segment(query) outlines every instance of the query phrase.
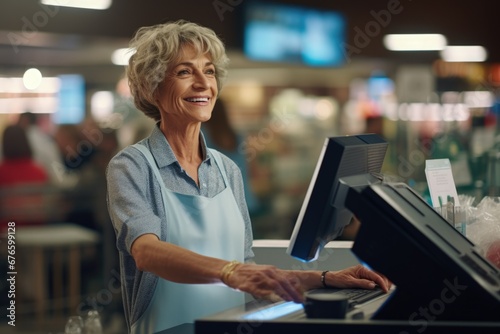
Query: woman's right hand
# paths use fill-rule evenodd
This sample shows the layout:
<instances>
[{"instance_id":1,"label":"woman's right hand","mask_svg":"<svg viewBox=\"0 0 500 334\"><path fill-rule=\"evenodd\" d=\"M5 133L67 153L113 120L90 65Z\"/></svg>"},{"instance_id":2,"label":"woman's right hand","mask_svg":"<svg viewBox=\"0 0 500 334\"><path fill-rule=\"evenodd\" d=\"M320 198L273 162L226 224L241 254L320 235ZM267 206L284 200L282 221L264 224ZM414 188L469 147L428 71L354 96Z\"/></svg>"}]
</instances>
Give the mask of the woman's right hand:
<instances>
[{"instance_id":1,"label":"woman's right hand","mask_svg":"<svg viewBox=\"0 0 500 334\"><path fill-rule=\"evenodd\" d=\"M266 299L274 301L282 300L302 303L304 299L302 285L298 276L292 271L283 270L271 265L243 264L239 264L234 270L225 283L229 286L233 288L250 294L257 298Z\"/></svg>"}]
</instances>

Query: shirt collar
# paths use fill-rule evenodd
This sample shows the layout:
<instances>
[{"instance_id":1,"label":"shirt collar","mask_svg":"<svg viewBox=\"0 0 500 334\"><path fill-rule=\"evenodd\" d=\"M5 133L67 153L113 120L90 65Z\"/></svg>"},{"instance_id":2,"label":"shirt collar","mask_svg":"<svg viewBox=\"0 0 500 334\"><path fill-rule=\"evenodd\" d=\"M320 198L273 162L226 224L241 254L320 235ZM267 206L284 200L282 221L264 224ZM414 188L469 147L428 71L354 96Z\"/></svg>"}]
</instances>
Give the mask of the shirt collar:
<instances>
[{"instance_id":1,"label":"shirt collar","mask_svg":"<svg viewBox=\"0 0 500 334\"><path fill-rule=\"evenodd\" d=\"M176 163L179 165L178 161L168 141L162 132L159 127L159 123L157 123L152 132L149 138L149 146L150 150L154 157L159 168L160 168ZM211 152L207 150L205 138L202 132L200 130L200 141L203 157L203 163L211 163Z\"/></svg>"}]
</instances>

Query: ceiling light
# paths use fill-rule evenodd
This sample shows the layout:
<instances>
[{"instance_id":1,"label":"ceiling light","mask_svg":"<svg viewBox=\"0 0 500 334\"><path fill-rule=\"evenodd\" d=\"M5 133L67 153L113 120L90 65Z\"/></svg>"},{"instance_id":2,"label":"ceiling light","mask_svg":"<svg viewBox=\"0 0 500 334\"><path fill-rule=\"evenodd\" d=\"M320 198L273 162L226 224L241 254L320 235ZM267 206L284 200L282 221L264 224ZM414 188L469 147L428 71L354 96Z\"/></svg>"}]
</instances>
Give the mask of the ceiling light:
<instances>
[{"instance_id":1,"label":"ceiling light","mask_svg":"<svg viewBox=\"0 0 500 334\"><path fill-rule=\"evenodd\" d=\"M441 52L441 56L444 61L451 62L484 62L487 58L487 52L485 48L481 46L448 46L443 50Z\"/></svg>"},{"instance_id":2,"label":"ceiling light","mask_svg":"<svg viewBox=\"0 0 500 334\"><path fill-rule=\"evenodd\" d=\"M65 1L57 0L40 0L42 4L46 5L59 6L90 9L103 10L107 9L111 6L112 0L69 0Z\"/></svg>"},{"instance_id":3,"label":"ceiling light","mask_svg":"<svg viewBox=\"0 0 500 334\"><path fill-rule=\"evenodd\" d=\"M40 85L42 81L42 77L43 78L41 73L38 69L34 68L30 68L24 73L23 78L23 83L25 88L29 90L33 90L37 89Z\"/></svg>"},{"instance_id":4,"label":"ceiling light","mask_svg":"<svg viewBox=\"0 0 500 334\"><path fill-rule=\"evenodd\" d=\"M120 65L124 66L128 65L130 57L135 53L135 49L131 48L121 48L114 51L111 58L112 63L116 65Z\"/></svg>"},{"instance_id":5,"label":"ceiling light","mask_svg":"<svg viewBox=\"0 0 500 334\"><path fill-rule=\"evenodd\" d=\"M108 91L98 91L93 94L90 101L91 109L90 107L91 113L95 120L99 121L104 121L113 113L114 105L114 97L112 92Z\"/></svg>"},{"instance_id":6,"label":"ceiling light","mask_svg":"<svg viewBox=\"0 0 500 334\"><path fill-rule=\"evenodd\" d=\"M439 34L390 34L385 36L383 42L385 46L388 50L397 51L425 51L442 50L446 47L447 43L446 39L443 35Z\"/></svg>"}]
</instances>

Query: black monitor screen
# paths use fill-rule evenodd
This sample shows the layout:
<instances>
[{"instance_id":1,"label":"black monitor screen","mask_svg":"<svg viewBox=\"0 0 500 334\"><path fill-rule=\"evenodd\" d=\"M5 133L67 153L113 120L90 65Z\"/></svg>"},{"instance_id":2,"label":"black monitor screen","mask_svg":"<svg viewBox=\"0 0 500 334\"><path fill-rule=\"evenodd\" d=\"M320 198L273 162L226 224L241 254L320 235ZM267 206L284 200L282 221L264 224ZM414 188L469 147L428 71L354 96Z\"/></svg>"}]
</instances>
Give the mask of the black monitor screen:
<instances>
[{"instance_id":1,"label":"black monitor screen","mask_svg":"<svg viewBox=\"0 0 500 334\"><path fill-rule=\"evenodd\" d=\"M301 209L293 231L287 253L296 258L303 261L311 261L316 259L319 253L326 243L336 238L351 221L352 213L344 207L342 197L344 193L338 192L341 179L347 177L379 174L381 170L387 147L386 141L376 134L364 134L360 135L332 137L326 139Z\"/></svg>"}]
</instances>

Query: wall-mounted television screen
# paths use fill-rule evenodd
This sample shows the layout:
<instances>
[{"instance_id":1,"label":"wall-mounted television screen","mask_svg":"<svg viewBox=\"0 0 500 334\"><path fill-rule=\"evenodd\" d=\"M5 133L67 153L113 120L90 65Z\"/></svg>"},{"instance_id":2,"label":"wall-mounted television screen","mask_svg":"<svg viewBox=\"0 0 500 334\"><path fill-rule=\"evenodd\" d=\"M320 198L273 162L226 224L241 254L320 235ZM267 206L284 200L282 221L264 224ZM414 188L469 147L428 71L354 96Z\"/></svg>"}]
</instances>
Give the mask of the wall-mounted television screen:
<instances>
[{"instance_id":1,"label":"wall-mounted television screen","mask_svg":"<svg viewBox=\"0 0 500 334\"><path fill-rule=\"evenodd\" d=\"M83 121L85 117L86 99L85 97L86 93L85 81L83 76L76 74L68 74L57 77L60 79L60 88L58 94L58 106L57 110L53 115L53 120L55 124L78 124Z\"/></svg>"},{"instance_id":2,"label":"wall-mounted television screen","mask_svg":"<svg viewBox=\"0 0 500 334\"><path fill-rule=\"evenodd\" d=\"M344 17L341 13L329 10L323 10L291 5L256 2L250 2L245 5L243 33L243 47L245 56L252 60L259 61L282 62L304 64L308 66L331 67L340 66L345 63L345 55L344 50L346 31L346 22Z\"/></svg>"}]
</instances>

